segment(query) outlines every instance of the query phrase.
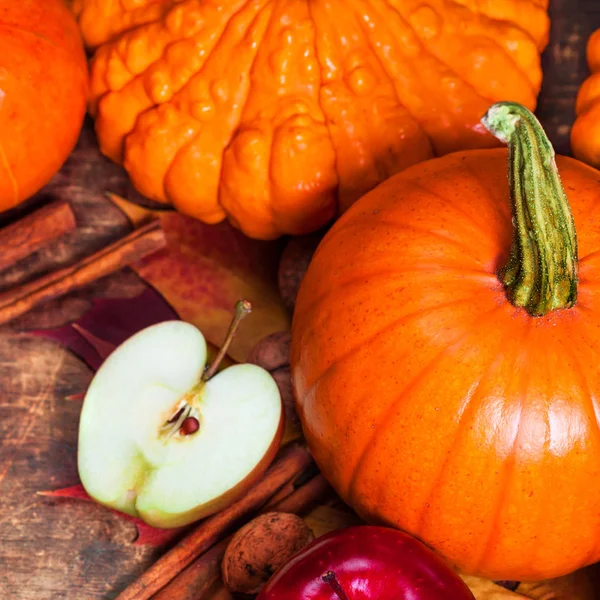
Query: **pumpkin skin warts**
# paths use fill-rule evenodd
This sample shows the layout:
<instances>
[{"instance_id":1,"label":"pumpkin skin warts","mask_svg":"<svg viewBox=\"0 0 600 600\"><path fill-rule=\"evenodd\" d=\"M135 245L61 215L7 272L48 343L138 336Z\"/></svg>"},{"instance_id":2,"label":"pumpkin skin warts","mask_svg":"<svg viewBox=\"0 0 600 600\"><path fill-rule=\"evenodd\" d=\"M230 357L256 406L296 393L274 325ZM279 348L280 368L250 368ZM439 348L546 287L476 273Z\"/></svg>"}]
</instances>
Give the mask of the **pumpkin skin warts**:
<instances>
[{"instance_id":1,"label":"pumpkin skin warts","mask_svg":"<svg viewBox=\"0 0 600 600\"><path fill-rule=\"evenodd\" d=\"M206 2L198 0L74 0L73 7L88 47L96 51L92 60L92 97L90 103L102 152L125 167L140 193L210 224L227 218L250 237L270 239L286 234L301 235L315 230L341 215L361 196L386 178L420 161L457 150L497 146L497 141L480 126L479 117L493 101L509 99L534 109L541 82L540 54L548 40L547 0L235 0Z\"/></svg>"}]
</instances>

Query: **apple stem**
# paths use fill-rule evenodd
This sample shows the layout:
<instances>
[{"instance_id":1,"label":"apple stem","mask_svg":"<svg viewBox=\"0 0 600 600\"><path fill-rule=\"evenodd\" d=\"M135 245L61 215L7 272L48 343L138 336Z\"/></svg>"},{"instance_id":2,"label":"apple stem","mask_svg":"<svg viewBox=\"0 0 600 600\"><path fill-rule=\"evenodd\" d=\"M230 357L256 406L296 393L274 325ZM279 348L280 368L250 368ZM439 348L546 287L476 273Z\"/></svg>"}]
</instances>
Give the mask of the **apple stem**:
<instances>
[{"instance_id":1,"label":"apple stem","mask_svg":"<svg viewBox=\"0 0 600 600\"><path fill-rule=\"evenodd\" d=\"M337 579L335 575L332 571L328 571L325 575L322 576L322 580L328 584L332 589L336 596L341 600L349 600L347 595L341 586Z\"/></svg>"},{"instance_id":2,"label":"apple stem","mask_svg":"<svg viewBox=\"0 0 600 600\"><path fill-rule=\"evenodd\" d=\"M251 311L252 307L250 302L246 300L241 300L236 303L234 316L231 322L223 344L219 350L215 358L211 364L206 370L202 378L204 382L208 381L214 376L227 352L241 322Z\"/></svg>"}]
</instances>

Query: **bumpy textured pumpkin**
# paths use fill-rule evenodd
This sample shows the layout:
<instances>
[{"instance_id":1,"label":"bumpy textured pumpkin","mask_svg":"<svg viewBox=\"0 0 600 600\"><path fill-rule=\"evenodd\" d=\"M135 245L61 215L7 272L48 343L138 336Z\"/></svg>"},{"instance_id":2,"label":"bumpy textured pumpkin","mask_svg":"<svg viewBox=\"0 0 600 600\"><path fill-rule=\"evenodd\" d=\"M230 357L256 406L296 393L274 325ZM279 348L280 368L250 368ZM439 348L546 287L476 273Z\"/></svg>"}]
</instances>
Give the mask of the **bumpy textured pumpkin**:
<instances>
[{"instance_id":1,"label":"bumpy textured pumpkin","mask_svg":"<svg viewBox=\"0 0 600 600\"><path fill-rule=\"evenodd\" d=\"M86 110L88 78L86 59L79 31L73 16L60 0L0 0L0 211L11 208L40 189L61 166L76 143Z\"/></svg>"},{"instance_id":2,"label":"bumpy textured pumpkin","mask_svg":"<svg viewBox=\"0 0 600 600\"><path fill-rule=\"evenodd\" d=\"M102 152L126 168L137 188L146 196L211 224L227 217L250 237L273 238L283 233L300 234L317 229L386 177L416 162L457 149L490 146L495 142L477 123L480 116L493 100L511 99L533 108L541 80L539 55L548 38L547 0L168 0L74 0L74 7L87 45L97 49L92 64L93 96L91 106Z\"/></svg>"},{"instance_id":3,"label":"bumpy textured pumpkin","mask_svg":"<svg viewBox=\"0 0 600 600\"><path fill-rule=\"evenodd\" d=\"M300 288L293 321L291 366L298 411L306 438L320 468L340 495L368 521L396 526L424 540L462 571L494 579L533 580L558 576L600 559L600 222L596 215L600 192L598 172L574 159L558 156L558 168L568 194L568 203L557 173L553 150L535 117L520 105L503 104L492 107L483 122L510 146L510 176L515 232L512 225L505 148L461 152L424 162L390 178L357 202L334 224L319 246Z\"/></svg>"},{"instance_id":4,"label":"bumpy textured pumpkin","mask_svg":"<svg viewBox=\"0 0 600 600\"><path fill-rule=\"evenodd\" d=\"M579 159L600 169L600 28L590 38L587 45L587 58L591 74L583 83L578 93L576 105L576 119L571 132L571 145L573 154Z\"/></svg>"}]
</instances>

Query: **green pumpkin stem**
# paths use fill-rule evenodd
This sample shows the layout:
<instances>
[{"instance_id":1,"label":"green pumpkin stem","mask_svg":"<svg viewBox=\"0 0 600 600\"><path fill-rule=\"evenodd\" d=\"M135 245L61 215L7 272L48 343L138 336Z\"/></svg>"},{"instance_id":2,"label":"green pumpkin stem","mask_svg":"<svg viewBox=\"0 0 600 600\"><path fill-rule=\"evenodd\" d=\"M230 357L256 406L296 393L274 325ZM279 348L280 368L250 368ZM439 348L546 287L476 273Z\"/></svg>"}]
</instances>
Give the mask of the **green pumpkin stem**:
<instances>
[{"instance_id":1,"label":"green pumpkin stem","mask_svg":"<svg viewBox=\"0 0 600 600\"><path fill-rule=\"evenodd\" d=\"M553 310L569 308L576 303L578 265L576 232L570 207L556 166L554 150L540 123L528 109L518 103L502 102L493 105L482 119L484 126L501 141L509 146L509 179L514 228L513 241L508 262L498 274L506 287L508 296L513 305L524 308L531 316L542 316Z\"/></svg>"}]
</instances>

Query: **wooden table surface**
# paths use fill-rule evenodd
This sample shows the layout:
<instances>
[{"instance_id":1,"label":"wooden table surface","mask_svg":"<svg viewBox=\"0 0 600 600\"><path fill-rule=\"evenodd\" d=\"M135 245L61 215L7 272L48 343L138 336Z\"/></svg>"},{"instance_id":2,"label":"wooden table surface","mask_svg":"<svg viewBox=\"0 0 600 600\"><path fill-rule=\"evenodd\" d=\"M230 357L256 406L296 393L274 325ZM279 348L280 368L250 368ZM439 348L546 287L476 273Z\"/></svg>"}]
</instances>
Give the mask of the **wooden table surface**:
<instances>
[{"instance_id":1,"label":"wooden table surface","mask_svg":"<svg viewBox=\"0 0 600 600\"><path fill-rule=\"evenodd\" d=\"M21 333L28 329L60 325L81 315L94 297L135 295L145 288L132 272L122 271L79 292L47 304L0 329L0 600L89 600L114 598L117 592L146 568L162 551L130 544L137 534L134 526L92 503L43 498L37 491L64 487L77 483L76 444L80 403L65 398L85 390L92 374L81 361L52 343ZM78 256L87 254L124 234L128 228L127 220L102 196L105 188L119 193L124 185L123 172L106 160L90 162L85 159L96 155L94 136L89 121L83 131L76 152L42 195L61 195L71 200L78 220L78 230L50 249L28 258L0 275L0 291L59 265L70 263ZM579 84L586 75L585 42L592 30L600 26L600 0L551 0L552 29L551 43L544 56L545 80L537 112L559 153L569 153L569 130L573 119L575 98ZM0 216L0 226L29 211L38 198L16 211Z\"/></svg>"}]
</instances>

